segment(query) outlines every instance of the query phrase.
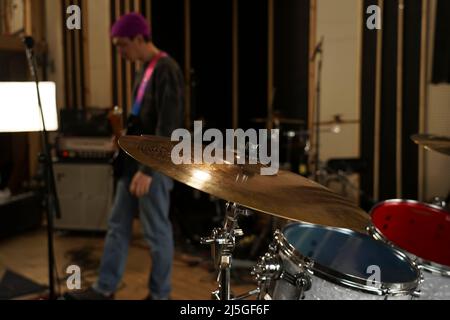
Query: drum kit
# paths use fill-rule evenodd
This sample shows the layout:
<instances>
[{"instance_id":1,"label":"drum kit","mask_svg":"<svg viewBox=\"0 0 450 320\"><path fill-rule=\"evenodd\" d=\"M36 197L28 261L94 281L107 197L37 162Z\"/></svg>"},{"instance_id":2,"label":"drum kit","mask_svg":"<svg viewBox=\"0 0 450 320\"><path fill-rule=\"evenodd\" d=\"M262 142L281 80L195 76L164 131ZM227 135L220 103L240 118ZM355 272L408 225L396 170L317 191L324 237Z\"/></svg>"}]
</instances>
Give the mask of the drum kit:
<instances>
[{"instance_id":1,"label":"drum kit","mask_svg":"<svg viewBox=\"0 0 450 320\"><path fill-rule=\"evenodd\" d=\"M212 293L212 298L220 300L239 300L255 297L259 300L301 300L338 299L365 300L398 299L450 299L450 213L440 206L411 201L393 200L380 203L373 208L369 215L352 203L319 184L299 175L282 170L275 176L259 175L261 164L185 164L175 165L171 160L171 152L176 143L167 138L151 136L125 136L119 139L119 146L134 159L188 186L227 201L225 219L222 227L213 229L210 236L201 240L203 244L211 245L211 254L217 273L218 289ZM231 289L231 270L233 263L233 252L244 232L239 226L239 217L248 215L257 212L289 220L288 225L275 232L266 253L259 258L252 271L257 283L256 289L236 297ZM449 140L445 138L417 136L417 143L447 154L450 150Z\"/></svg>"},{"instance_id":2,"label":"drum kit","mask_svg":"<svg viewBox=\"0 0 450 320\"><path fill-rule=\"evenodd\" d=\"M441 136L422 134L416 134L418 135L413 135L411 138L415 143L424 147L425 149L437 152L445 155L450 156L450 138Z\"/></svg>"},{"instance_id":3,"label":"drum kit","mask_svg":"<svg viewBox=\"0 0 450 320\"><path fill-rule=\"evenodd\" d=\"M322 170L321 174L324 175L324 165L319 162L319 155L320 143L316 140L315 151L313 149L310 130L304 129L306 122L302 119L283 116L280 111L276 110L268 118L253 118L251 121L256 124L264 125L268 128L278 129L280 132L280 145L281 167L282 169L298 173L304 176L308 176L308 158L314 156L314 160L317 164L316 172ZM318 131L316 135L321 132L326 133L341 134L343 126L359 124L360 120L352 120L344 119L342 114L334 114L330 120L314 123L314 127L316 127Z\"/></svg>"}]
</instances>

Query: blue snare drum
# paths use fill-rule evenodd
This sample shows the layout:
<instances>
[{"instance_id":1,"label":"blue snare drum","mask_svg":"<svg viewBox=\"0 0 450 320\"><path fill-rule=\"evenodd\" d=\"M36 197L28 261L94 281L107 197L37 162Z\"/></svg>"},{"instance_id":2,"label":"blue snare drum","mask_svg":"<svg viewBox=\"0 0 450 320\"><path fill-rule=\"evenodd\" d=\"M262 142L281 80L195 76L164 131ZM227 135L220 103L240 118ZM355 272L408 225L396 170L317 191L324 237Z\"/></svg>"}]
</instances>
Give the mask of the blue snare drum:
<instances>
[{"instance_id":1,"label":"blue snare drum","mask_svg":"<svg viewBox=\"0 0 450 320\"><path fill-rule=\"evenodd\" d=\"M255 272L261 283L266 283L267 292L266 297L276 300L296 300L300 299L315 300L323 299L327 300L348 299L356 300L391 299L410 299L414 297L420 281L420 271L412 261L403 253L380 241L376 241L367 235L348 230L301 223L293 223L284 228L282 232L277 231L270 252L263 257L255 268Z\"/></svg>"}]
</instances>

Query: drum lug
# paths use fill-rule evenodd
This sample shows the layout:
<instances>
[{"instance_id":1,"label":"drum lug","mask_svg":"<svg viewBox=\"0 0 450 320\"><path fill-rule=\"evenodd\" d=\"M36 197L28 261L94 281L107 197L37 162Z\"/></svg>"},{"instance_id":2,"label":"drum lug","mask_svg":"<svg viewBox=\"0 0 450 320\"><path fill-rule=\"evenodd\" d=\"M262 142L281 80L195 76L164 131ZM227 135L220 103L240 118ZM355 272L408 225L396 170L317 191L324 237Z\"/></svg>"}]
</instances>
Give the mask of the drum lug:
<instances>
[{"instance_id":1,"label":"drum lug","mask_svg":"<svg viewBox=\"0 0 450 320\"><path fill-rule=\"evenodd\" d=\"M308 291L311 287L311 279L309 275L305 272L301 272L294 275L291 274L283 271L280 276L279 278L284 280L291 284L291 285L295 286L299 288L301 287L305 287L305 291Z\"/></svg>"},{"instance_id":2,"label":"drum lug","mask_svg":"<svg viewBox=\"0 0 450 320\"><path fill-rule=\"evenodd\" d=\"M278 245L282 240L284 236L280 230L276 230L274 234L274 240L270 245L270 250L277 251L279 246Z\"/></svg>"},{"instance_id":3,"label":"drum lug","mask_svg":"<svg viewBox=\"0 0 450 320\"><path fill-rule=\"evenodd\" d=\"M281 264L279 259L274 253L269 252L262 256L250 274L254 275L257 281L269 281L275 279L279 277L281 268Z\"/></svg>"},{"instance_id":4,"label":"drum lug","mask_svg":"<svg viewBox=\"0 0 450 320\"><path fill-rule=\"evenodd\" d=\"M305 292L310 290L312 285L312 283L311 278L307 272L303 271L293 275L287 272L282 272L280 276L280 279L282 279L286 281L297 288L298 292L297 296L299 300L302 300Z\"/></svg>"},{"instance_id":5,"label":"drum lug","mask_svg":"<svg viewBox=\"0 0 450 320\"><path fill-rule=\"evenodd\" d=\"M311 278L308 274L304 273L300 273L295 276L296 278L296 285L300 290L301 288L302 292L308 291L311 289L312 283Z\"/></svg>"},{"instance_id":6,"label":"drum lug","mask_svg":"<svg viewBox=\"0 0 450 320\"><path fill-rule=\"evenodd\" d=\"M420 273L418 281L418 287L411 294L413 298L417 298L420 299L423 293L422 292L420 288L424 281L425 281L425 277L423 273L424 271L419 266L419 271Z\"/></svg>"},{"instance_id":7,"label":"drum lug","mask_svg":"<svg viewBox=\"0 0 450 320\"><path fill-rule=\"evenodd\" d=\"M419 268L420 272L419 280L419 284L421 284L425 281L425 277L423 273L424 271Z\"/></svg>"},{"instance_id":8,"label":"drum lug","mask_svg":"<svg viewBox=\"0 0 450 320\"><path fill-rule=\"evenodd\" d=\"M250 273L254 276L258 283L259 294L258 295L258 300L265 299L269 293L269 289L272 281L280 276L281 270L281 262L276 253L270 251L261 257L256 265Z\"/></svg>"}]
</instances>

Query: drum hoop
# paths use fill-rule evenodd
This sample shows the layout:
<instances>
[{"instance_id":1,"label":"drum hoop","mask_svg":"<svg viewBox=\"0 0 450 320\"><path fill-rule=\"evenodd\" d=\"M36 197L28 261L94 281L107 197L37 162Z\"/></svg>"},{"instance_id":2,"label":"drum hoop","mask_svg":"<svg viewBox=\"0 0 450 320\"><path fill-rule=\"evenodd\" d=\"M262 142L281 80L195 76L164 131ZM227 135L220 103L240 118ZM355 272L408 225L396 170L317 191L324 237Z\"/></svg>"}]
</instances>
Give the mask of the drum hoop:
<instances>
[{"instance_id":1,"label":"drum hoop","mask_svg":"<svg viewBox=\"0 0 450 320\"><path fill-rule=\"evenodd\" d=\"M281 230L277 230L274 237L277 244L277 248L281 250L291 261L301 268L305 266L311 268L313 267L314 263L311 259L299 253L288 241ZM286 229L284 227L283 231Z\"/></svg>"},{"instance_id":2,"label":"drum hoop","mask_svg":"<svg viewBox=\"0 0 450 320\"><path fill-rule=\"evenodd\" d=\"M430 204L424 203L414 200L391 199L393 200L387 200L379 203L374 206L369 213L371 218L370 226L367 227L367 231L370 236L376 240L384 242L392 247L408 256L412 256L412 258L408 258L412 261L417 265L419 269L436 274L443 276L450 277L450 266L443 265L429 260L424 259L400 247L387 238L373 223L373 217L377 209L385 204L399 204L403 203L410 204L418 204L447 213L450 215L450 212L448 212L444 209L438 206Z\"/></svg>"},{"instance_id":3,"label":"drum hoop","mask_svg":"<svg viewBox=\"0 0 450 320\"><path fill-rule=\"evenodd\" d=\"M345 274L324 266L316 262L312 259L304 256L288 242L283 232L292 224L285 227L282 232L277 230L275 238L279 247L284 254L295 263L301 267L306 265L307 269L316 276L330 282L362 291L371 294L397 296L410 294L413 295L418 288L421 278L421 272L415 262L411 260L408 256L401 251L391 248L394 252L411 265L417 276L415 281L404 283L377 283L376 287L367 284L367 279L360 278L349 274ZM295 223L301 225L306 225L332 231L340 231L347 234L368 235L351 230L342 228L330 227L315 224L305 223Z\"/></svg>"},{"instance_id":4,"label":"drum hoop","mask_svg":"<svg viewBox=\"0 0 450 320\"><path fill-rule=\"evenodd\" d=\"M436 205L428 203L421 202L416 200L402 199L389 199L391 200L387 200L380 202L373 206L369 213L372 217L372 215L377 208L386 204L399 204L403 203L408 204L417 204L425 206L423 207L428 207L432 209L436 209L437 210L445 213L450 214L450 212L446 210L446 209Z\"/></svg>"}]
</instances>

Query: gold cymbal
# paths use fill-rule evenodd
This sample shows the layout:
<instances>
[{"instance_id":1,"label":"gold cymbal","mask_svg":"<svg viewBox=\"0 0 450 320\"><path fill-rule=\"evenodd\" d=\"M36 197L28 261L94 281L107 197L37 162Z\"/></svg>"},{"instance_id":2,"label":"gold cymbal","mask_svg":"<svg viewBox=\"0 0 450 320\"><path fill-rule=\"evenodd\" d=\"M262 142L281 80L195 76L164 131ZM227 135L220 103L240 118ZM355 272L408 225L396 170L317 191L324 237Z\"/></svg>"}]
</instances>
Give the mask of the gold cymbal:
<instances>
[{"instance_id":1,"label":"gold cymbal","mask_svg":"<svg viewBox=\"0 0 450 320\"><path fill-rule=\"evenodd\" d=\"M319 125L322 126L338 125L353 124L358 124L361 122L358 120L343 120L339 122L333 121L328 121L320 122ZM314 124L317 125L317 123Z\"/></svg>"},{"instance_id":2,"label":"gold cymbal","mask_svg":"<svg viewBox=\"0 0 450 320\"><path fill-rule=\"evenodd\" d=\"M346 120L342 119L342 116L338 114L333 116L333 120L321 122L319 123L315 123L315 125L325 126L336 125L354 124L358 124L361 122L358 120Z\"/></svg>"},{"instance_id":3,"label":"gold cymbal","mask_svg":"<svg viewBox=\"0 0 450 320\"><path fill-rule=\"evenodd\" d=\"M285 171L279 171L276 176L266 176L260 175L260 170L263 166L259 164L236 165L232 164L186 164L174 165L171 159L171 150L178 142L172 142L167 138L151 136L125 136L120 138L119 145L125 152L138 161L180 182L221 199L238 204L249 209L291 220L350 229L363 232L369 223L369 216L355 205L324 187L299 175Z\"/></svg>"},{"instance_id":4,"label":"gold cymbal","mask_svg":"<svg viewBox=\"0 0 450 320\"><path fill-rule=\"evenodd\" d=\"M417 144L422 146L426 149L450 156L450 137L439 136L427 134L417 134L410 137Z\"/></svg>"}]
</instances>

